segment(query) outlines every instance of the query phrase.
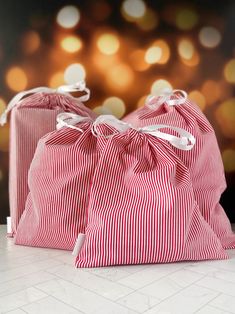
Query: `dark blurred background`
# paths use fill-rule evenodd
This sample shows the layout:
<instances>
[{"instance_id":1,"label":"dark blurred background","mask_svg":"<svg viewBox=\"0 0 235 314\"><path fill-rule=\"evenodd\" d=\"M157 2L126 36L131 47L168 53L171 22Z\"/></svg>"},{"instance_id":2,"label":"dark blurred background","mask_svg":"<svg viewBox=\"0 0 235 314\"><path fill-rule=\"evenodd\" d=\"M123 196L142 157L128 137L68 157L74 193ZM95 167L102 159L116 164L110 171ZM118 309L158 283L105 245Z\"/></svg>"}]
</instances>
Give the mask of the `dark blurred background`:
<instances>
[{"instance_id":1,"label":"dark blurred background","mask_svg":"<svg viewBox=\"0 0 235 314\"><path fill-rule=\"evenodd\" d=\"M52 1L0 0L0 114L9 101L17 92L39 86L49 86L53 88L66 83L72 83L84 78L92 91L92 98L87 104L97 112L110 112L120 118L127 113L143 104L147 94L158 94L162 87L170 87L186 90L192 100L196 101L215 128L224 163L228 187L222 197L221 201L231 221L235 222L234 198L235 190L235 95L234 91L235 81L235 1L156 1L136 0L114 1ZM9 124L0 129L0 223L5 223L9 213L8 194L8 156Z\"/></svg>"}]
</instances>

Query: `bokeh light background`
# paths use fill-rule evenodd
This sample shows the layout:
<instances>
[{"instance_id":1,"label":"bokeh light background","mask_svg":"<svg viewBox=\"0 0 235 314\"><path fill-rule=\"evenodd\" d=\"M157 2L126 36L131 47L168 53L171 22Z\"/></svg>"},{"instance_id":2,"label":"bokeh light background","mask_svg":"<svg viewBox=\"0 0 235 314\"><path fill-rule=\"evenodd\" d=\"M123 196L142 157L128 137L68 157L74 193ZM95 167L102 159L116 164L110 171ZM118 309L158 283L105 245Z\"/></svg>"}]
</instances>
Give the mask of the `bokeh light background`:
<instances>
[{"instance_id":1,"label":"bokeh light background","mask_svg":"<svg viewBox=\"0 0 235 314\"><path fill-rule=\"evenodd\" d=\"M214 127L217 135L224 163L228 187L222 198L222 203L231 221L235 221L234 195L235 191L235 95L234 91L235 79L235 1L158 1L136 0L114 1L16 1L0 1L0 112L2 112L8 102L17 92L39 86L49 86L53 88L65 83L71 83L84 78L93 93L88 105L98 113L112 113L120 118L127 113L144 104L147 94L158 94L163 87L170 87L186 90L192 100L196 101ZM8 157L9 125L0 129L0 209L1 223L5 223L5 218L8 214Z\"/></svg>"}]
</instances>

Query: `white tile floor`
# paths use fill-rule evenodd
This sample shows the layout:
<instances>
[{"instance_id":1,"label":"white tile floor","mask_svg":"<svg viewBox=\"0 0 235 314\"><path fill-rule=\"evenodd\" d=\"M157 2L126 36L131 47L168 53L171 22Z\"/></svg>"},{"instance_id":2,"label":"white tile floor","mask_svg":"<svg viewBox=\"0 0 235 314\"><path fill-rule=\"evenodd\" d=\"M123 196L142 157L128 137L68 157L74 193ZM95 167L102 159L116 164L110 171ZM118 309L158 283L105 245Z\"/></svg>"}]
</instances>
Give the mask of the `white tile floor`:
<instances>
[{"instance_id":1,"label":"white tile floor","mask_svg":"<svg viewBox=\"0 0 235 314\"><path fill-rule=\"evenodd\" d=\"M188 314L192 313L209 314L235 313L235 250L228 251L232 259L222 261L186 262L181 263L154 265L125 266L104 268L84 269L75 269L73 265L74 260L70 252L15 246L12 239L5 238L6 226L0 226L0 313L21 314L25 313L60 314L80 313L109 314L130 314L138 313L153 314L157 313L166 314Z\"/></svg>"}]
</instances>

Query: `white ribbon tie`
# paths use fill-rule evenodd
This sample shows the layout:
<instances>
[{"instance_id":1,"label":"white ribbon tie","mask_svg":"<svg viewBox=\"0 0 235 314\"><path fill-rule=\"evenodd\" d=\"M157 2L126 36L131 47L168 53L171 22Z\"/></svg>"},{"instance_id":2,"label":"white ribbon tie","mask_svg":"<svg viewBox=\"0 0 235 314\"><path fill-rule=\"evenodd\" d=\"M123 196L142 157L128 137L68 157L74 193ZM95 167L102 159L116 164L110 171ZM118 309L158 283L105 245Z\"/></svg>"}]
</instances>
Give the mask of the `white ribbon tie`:
<instances>
[{"instance_id":1,"label":"white ribbon tie","mask_svg":"<svg viewBox=\"0 0 235 314\"><path fill-rule=\"evenodd\" d=\"M54 93L69 94L73 92L78 92L84 91L86 94L82 96L75 98L79 101L84 102L90 99L90 91L86 86L85 82L84 81L80 81L75 84L67 85L63 85L57 88L58 89L53 89L46 87L39 87L35 88L25 91L23 91L14 96L10 102L9 103L6 109L0 117L0 125L2 126L7 122L7 118L8 114L23 98L32 94L45 92L43 93Z\"/></svg>"},{"instance_id":2,"label":"white ribbon tie","mask_svg":"<svg viewBox=\"0 0 235 314\"><path fill-rule=\"evenodd\" d=\"M191 150L194 146L196 141L194 136L190 133L183 129L176 127L168 125L152 125L141 128L135 129L132 125L120 120L115 117L111 115L100 115L95 121L92 126L92 132L95 137L102 136L108 138L120 132L124 132L131 128L137 131L142 133L151 135L157 138L160 138L166 140L173 146L179 149L187 151ZM105 135L98 131L97 126L101 124L106 124L115 128L118 132L115 132L111 135ZM180 135L179 136L171 135L171 134L159 131L159 129L167 128L176 132Z\"/></svg>"}]
</instances>

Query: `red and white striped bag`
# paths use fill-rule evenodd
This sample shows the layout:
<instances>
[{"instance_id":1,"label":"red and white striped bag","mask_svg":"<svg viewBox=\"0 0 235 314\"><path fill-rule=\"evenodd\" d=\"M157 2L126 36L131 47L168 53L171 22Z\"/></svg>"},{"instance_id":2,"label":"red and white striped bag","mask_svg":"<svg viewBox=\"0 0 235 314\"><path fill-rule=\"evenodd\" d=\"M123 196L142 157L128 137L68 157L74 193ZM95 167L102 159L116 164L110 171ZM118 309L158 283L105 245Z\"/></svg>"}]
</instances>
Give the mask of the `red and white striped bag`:
<instances>
[{"instance_id":1,"label":"red and white striped bag","mask_svg":"<svg viewBox=\"0 0 235 314\"><path fill-rule=\"evenodd\" d=\"M129 264L154 263L162 263L187 260L224 259L228 257L215 233L201 215L193 193L191 178L187 168L174 151L172 145L186 154L188 150L192 148L195 140L191 134L181 129L163 125L154 125L136 130L128 124L108 116L99 116L93 126L97 139L97 145L100 149L99 161L96 167L93 179L88 210L88 223L84 234L79 235L77 244L78 254L75 263L76 267L92 267ZM112 136L107 136L103 129L106 125L111 126L116 129ZM158 131L164 128L171 129L179 133L180 137Z\"/></svg>"},{"instance_id":2,"label":"red and white striped bag","mask_svg":"<svg viewBox=\"0 0 235 314\"><path fill-rule=\"evenodd\" d=\"M231 248L235 248L235 235L232 231L230 223L223 208L219 203L221 195L226 188L226 184L223 164L215 133L212 126L197 105L187 99L187 95L184 91L176 90L172 92L167 92L160 97L153 96L149 98L145 106L129 114L123 120L132 124L137 127L143 127L152 124L166 124L182 128L193 134L196 139L196 143L194 149L185 153L185 152L176 148L174 150L189 169L192 180L193 188L196 201L203 216L220 239L223 247L227 249Z\"/></svg>"},{"instance_id":3,"label":"red and white striped bag","mask_svg":"<svg viewBox=\"0 0 235 314\"><path fill-rule=\"evenodd\" d=\"M25 202L29 191L27 181L29 167L31 162L39 139L47 133L56 129L56 117L59 112L67 111L74 112L81 115L95 117L95 114L81 103L89 99L90 92L83 81L76 84L62 86L55 90L45 87L41 87L19 93L12 99L0 120L0 125L4 125L7 120L7 116L11 111L10 128L10 150L9 173L9 196L10 206L11 226L8 226L9 231L8 236L13 236L16 232L19 221L25 207ZM70 95L73 92L85 92L85 95L75 98Z\"/></svg>"},{"instance_id":4,"label":"red and white striped bag","mask_svg":"<svg viewBox=\"0 0 235 314\"><path fill-rule=\"evenodd\" d=\"M59 249L72 250L75 244L77 237L80 232L84 232L87 218L87 210L91 184L96 164L98 160L98 151L96 147L96 139L91 132L91 127L92 119L79 116L69 113L63 113L58 116L59 129L46 135L39 141L29 172L28 180L30 192L27 199L25 210L20 220L15 238L15 243L19 245L53 248Z\"/></svg>"}]
</instances>

